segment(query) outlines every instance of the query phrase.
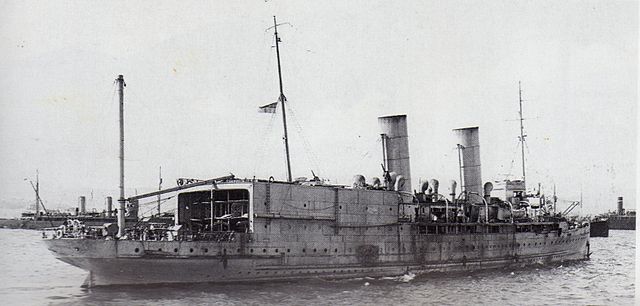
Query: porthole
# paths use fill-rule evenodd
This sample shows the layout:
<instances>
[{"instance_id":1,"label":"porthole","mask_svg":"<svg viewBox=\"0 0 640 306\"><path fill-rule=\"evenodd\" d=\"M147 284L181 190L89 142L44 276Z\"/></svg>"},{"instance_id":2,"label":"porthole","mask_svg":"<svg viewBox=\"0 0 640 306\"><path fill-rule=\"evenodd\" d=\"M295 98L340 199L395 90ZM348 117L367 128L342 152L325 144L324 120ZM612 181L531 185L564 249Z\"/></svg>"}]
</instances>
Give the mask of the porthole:
<instances>
[{"instance_id":1,"label":"porthole","mask_svg":"<svg viewBox=\"0 0 640 306\"><path fill-rule=\"evenodd\" d=\"M304 203L303 207L307 207L306 203L305 205Z\"/></svg>"},{"instance_id":2,"label":"porthole","mask_svg":"<svg viewBox=\"0 0 640 306\"><path fill-rule=\"evenodd\" d=\"M275 249L275 253L278 253L278 249Z\"/></svg>"},{"instance_id":3,"label":"porthole","mask_svg":"<svg viewBox=\"0 0 640 306\"><path fill-rule=\"evenodd\" d=\"M139 252L139 248L135 248L134 252L137 253Z\"/></svg>"},{"instance_id":4,"label":"porthole","mask_svg":"<svg viewBox=\"0 0 640 306\"><path fill-rule=\"evenodd\" d=\"M263 249L263 253L266 253L266 249Z\"/></svg>"},{"instance_id":5,"label":"porthole","mask_svg":"<svg viewBox=\"0 0 640 306\"><path fill-rule=\"evenodd\" d=\"M334 251L336 254L338 250L336 249L338 248L334 249ZM335 272L335 271L334 270L334 272Z\"/></svg>"},{"instance_id":6,"label":"porthole","mask_svg":"<svg viewBox=\"0 0 640 306\"><path fill-rule=\"evenodd\" d=\"M302 251L304 253L306 253L306 249L303 248Z\"/></svg>"},{"instance_id":7,"label":"porthole","mask_svg":"<svg viewBox=\"0 0 640 306\"><path fill-rule=\"evenodd\" d=\"M157 250L160 252L162 252L162 249L160 248Z\"/></svg>"},{"instance_id":8,"label":"porthole","mask_svg":"<svg viewBox=\"0 0 640 306\"><path fill-rule=\"evenodd\" d=\"M388 209L391 211L394 209L390 208Z\"/></svg>"},{"instance_id":9,"label":"porthole","mask_svg":"<svg viewBox=\"0 0 640 306\"><path fill-rule=\"evenodd\" d=\"M314 247L313 252L315 253L317 251Z\"/></svg>"},{"instance_id":10,"label":"porthole","mask_svg":"<svg viewBox=\"0 0 640 306\"><path fill-rule=\"evenodd\" d=\"M265 229L269 227L265 224L264 227Z\"/></svg>"},{"instance_id":11,"label":"porthole","mask_svg":"<svg viewBox=\"0 0 640 306\"><path fill-rule=\"evenodd\" d=\"M206 253L208 253L208 248L205 248L204 251Z\"/></svg>"},{"instance_id":12,"label":"porthole","mask_svg":"<svg viewBox=\"0 0 640 306\"><path fill-rule=\"evenodd\" d=\"M194 249L193 251L193 248L190 248L190 253L193 253Z\"/></svg>"},{"instance_id":13,"label":"porthole","mask_svg":"<svg viewBox=\"0 0 640 306\"><path fill-rule=\"evenodd\" d=\"M250 249L250 253L253 253L254 250L252 249Z\"/></svg>"},{"instance_id":14,"label":"porthole","mask_svg":"<svg viewBox=\"0 0 640 306\"><path fill-rule=\"evenodd\" d=\"M328 253L326 252L328 251L325 247L324 252L324 253Z\"/></svg>"},{"instance_id":15,"label":"porthole","mask_svg":"<svg viewBox=\"0 0 640 306\"><path fill-rule=\"evenodd\" d=\"M177 248L176 248L174 248L174 252L176 252L177 254L178 250Z\"/></svg>"},{"instance_id":16,"label":"porthole","mask_svg":"<svg viewBox=\"0 0 640 306\"><path fill-rule=\"evenodd\" d=\"M290 249L287 249L287 253L290 253Z\"/></svg>"},{"instance_id":17,"label":"porthole","mask_svg":"<svg viewBox=\"0 0 640 306\"><path fill-rule=\"evenodd\" d=\"M342 209L342 206L340 204L339 209Z\"/></svg>"}]
</instances>

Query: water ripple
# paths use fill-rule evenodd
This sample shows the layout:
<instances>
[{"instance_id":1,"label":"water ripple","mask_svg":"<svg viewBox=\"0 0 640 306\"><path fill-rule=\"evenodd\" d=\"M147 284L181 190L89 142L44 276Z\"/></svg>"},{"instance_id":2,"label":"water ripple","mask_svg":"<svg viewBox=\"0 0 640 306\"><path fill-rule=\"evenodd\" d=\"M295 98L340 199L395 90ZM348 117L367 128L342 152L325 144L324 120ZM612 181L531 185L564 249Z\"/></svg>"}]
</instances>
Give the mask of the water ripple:
<instances>
[{"instance_id":1,"label":"water ripple","mask_svg":"<svg viewBox=\"0 0 640 306\"><path fill-rule=\"evenodd\" d=\"M591 248L594 253L589 261L551 266L538 265L517 270L504 269L466 273L441 273L430 275L407 275L398 277L362 278L343 280L323 280L315 279L291 282L251 283L222 285L202 284L174 285L120 286L86 289L79 288L86 276L86 272L55 260L40 240L40 232L34 231L1 229L0 244L4 246L0 259L5 265L0 265L0 294L3 305L144 305L263 305L267 304L290 305L379 305L390 304L411 305L428 304L451 305L486 304L515 305L633 305L635 297L635 231L611 231L609 238L591 238Z\"/></svg>"}]
</instances>

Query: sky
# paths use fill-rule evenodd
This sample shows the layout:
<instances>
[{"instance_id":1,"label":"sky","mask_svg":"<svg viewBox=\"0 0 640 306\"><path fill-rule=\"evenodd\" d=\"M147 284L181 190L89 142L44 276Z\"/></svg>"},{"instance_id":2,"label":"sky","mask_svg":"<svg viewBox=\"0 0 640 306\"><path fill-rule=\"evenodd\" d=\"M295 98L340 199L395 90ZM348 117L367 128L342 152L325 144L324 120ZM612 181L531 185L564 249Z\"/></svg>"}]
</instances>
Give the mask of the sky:
<instances>
[{"instance_id":1,"label":"sky","mask_svg":"<svg viewBox=\"0 0 640 306\"><path fill-rule=\"evenodd\" d=\"M19 213L34 196L29 182L39 173L42 199L49 208L76 206L78 195L89 197L88 207L103 210L105 196L118 196L118 99L114 79L121 73L125 79L125 172L128 196L157 189L160 166L165 187L172 187L179 177L206 179L234 173L237 177L286 179L280 114L259 114L256 107L276 101L279 93L273 31L273 15L278 17L284 89L287 103L293 177L311 177L311 171L333 183L350 185L353 175L380 176L381 148L377 116L407 113L413 187L422 179L437 178L443 185L459 176L454 128L480 126L482 172L484 181L520 178L518 104L518 82L522 82L528 186L542 184L544 193L550 194L555 184L559 198L567 201L583 199L582 213L593 214L615 209L617 196L625 196L625 206L634 209L637 197L638 109L638 7L637 1L257 1L87 1L8 1L0 2L0 153L0 216Z\"/></svg>"}]
</instances>

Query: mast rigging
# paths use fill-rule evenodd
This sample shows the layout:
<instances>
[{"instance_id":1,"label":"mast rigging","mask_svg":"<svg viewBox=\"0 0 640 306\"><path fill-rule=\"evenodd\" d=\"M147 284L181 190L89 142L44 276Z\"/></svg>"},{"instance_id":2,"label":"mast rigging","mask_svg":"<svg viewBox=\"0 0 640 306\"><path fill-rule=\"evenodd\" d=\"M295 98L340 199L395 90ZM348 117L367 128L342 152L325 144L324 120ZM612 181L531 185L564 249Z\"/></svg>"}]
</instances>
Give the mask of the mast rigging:
<instances>
[{"instance_id":1,"label":"mast rigging","mask_svg":"<svg viewBox=\"0 0 640 306\"><path fill-rule=\"evenodd\" d=\"M280 56L279 49L279 45L280 39L278 36L277 27L276 16L273 16L274 22L274 31L276 46L276 50L278 69L279 84L280 94L278 100L281 104L282 108L282 115L283 121L284 135L283 139L285 144L286 159L287 173L287 181L292 183L292 178L290 162L290 155L289 150L288 137L285 106L286 98L283 92L283 83L282 78Z\"/></svg>"},{"instance_id":2,"label":"mast rigging","mask_svg":"<svg viewBox=\"0 0 640 306\"><path fill-rule=\"evenodd\" d=\"M525 144L525 138L523 122L524 121L523 117L522 102L523 102L522 97L521 83L519 80L519 111L520 133L519 140L521 143L521 148L522 168L522 172L523 182L525 182L525 186L526 186L526 182L525 161L525 152L524 148Z\"/></svg>"}]
</instances>

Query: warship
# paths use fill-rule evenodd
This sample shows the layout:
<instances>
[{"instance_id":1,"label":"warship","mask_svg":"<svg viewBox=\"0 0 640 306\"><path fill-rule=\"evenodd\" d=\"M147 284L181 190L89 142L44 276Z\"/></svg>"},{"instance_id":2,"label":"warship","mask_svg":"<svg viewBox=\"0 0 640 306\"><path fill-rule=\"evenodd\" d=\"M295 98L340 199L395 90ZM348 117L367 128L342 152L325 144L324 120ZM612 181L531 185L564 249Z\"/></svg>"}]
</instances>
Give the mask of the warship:
<instances>
[{"instance_id":1,"label":"warship","mask_svg":"<svg viewBox=\"0 0 640 306\"><path fill-rule=\"evenodd\" d=\"M44 241L55 257L64 262L88 271L85 286L128 284L264 281L310 278L330 278L373 277L436 272L463 271L585 260L589 258L589 223L571 219L548 209L542 198L527 194L525 180L505 181L494 188L491 182L483 184L480 161L479 127L457 129L460 176L460 192L456 192L458 182L452 181L449 195L441 194L438 179L422 182L417 190L412 190L406 114L378 117L382 147L382 169L380 178L367 179L362 175L355 175L352 186L330 184L315 175L310 179L292 179L286 126L285 97L283 92L277 24L274 16L275 49L277 56L280 93L277 102L258 108L263 112L273 112L281 106L288 180L239 178L232 174L205 180L179 179L175 187L126 198L124 192L124 137L122 115L120 120L120 190L118 224L106 224L101 227L63 226L52 235L47 234ZM136 210L139 200L165 194L177 194L175 222L172 226L148 225L127 227L125 217L126 210ZM121 74L117 79L122 114L124 78Z\"/></svg>"}]
</instances>

